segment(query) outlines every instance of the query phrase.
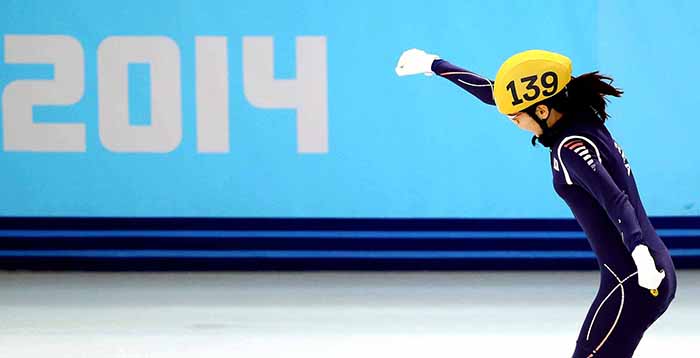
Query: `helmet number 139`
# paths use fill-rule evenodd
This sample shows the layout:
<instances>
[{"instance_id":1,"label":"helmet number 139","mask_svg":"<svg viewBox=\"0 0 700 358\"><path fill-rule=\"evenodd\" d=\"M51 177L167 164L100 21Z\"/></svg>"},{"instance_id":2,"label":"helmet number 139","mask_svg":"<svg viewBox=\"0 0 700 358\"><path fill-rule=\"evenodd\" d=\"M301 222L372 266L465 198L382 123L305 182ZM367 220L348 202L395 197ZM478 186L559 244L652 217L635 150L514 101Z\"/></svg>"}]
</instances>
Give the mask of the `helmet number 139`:
<instances>
[{"instance_id":1,"label":"helmet number 139","mask_svg":"<svg viewBox=\"0 0 700 358\"><path fill-rule=\"evenodd\" d=\"M558 78L556 73L550 71L542 74L539 81L544 89L542 92L537 84L538 75L524 77L520 79L521 83L526 84L524 89L528 91L524 93L521 99L517 92L515 80L509 82L506 88L511 92L513 98L512 105L517 105L523 103L524 100L533 101L540 97L540 93L547 97L552 95L557 92L558 86Z\"/></svg>"}]
</instances>

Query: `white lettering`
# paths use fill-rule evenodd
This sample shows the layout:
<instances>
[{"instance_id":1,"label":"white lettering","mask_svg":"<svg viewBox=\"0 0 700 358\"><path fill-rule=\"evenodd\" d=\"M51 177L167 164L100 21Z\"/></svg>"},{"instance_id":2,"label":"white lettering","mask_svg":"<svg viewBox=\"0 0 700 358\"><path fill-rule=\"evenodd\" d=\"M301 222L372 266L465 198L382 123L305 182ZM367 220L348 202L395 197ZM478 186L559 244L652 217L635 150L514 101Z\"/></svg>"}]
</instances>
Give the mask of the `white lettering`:
<instances>
[{"instance_id":1,"label":"white lettering","mask_svg":"<svg viewBox=\"0 0 700 358\"><path fill-rule=\"evenodd\" d=\"M85 125L77 123L68 124L62 123L33 123L33 105L71 105L80 101L84 92L84 55L82 45L74 37L59 35L5 35L4 40L5 63L14 64L54 64L54 80L17 80L10 83L4 89L2 99L3 125L3 142L5 151L68 152L86 152Z\"/></svg>"},{"instance_id":2,"label":"white lettering","mask_svg":"<svg viewBox=\"0 0 700 358\"><path fill-rule=\"evenodd\" d=\"M227 37L195 37L196 63L197 147L198 152L211 153L229 153L229 95Z\"/></svg>"},{"instance_id":3,"label":"white lettering","mask_svg":"<svg viewBox=\"0 0 700 358\"><path fill-rule=\"evenodd\" d=\"M328 133L327 124L328 118L326 37L296 37L296 80L284 79L280 80L274 79L274 50L272 37L243 37L243 79L244 93L249 102L256 107L270 109L297 109L297 127L298 153L328 153Z\"/></svg>"},{"instance_id":4,"label":"white lettering","mask_svg":"<svg viewBox=\"0 0 700 358\"><path fill-rule=\"evenodd\" d=\"M103 146L110 151L167 153L176 149L182 141L182 99L180 49L173 40L164 36L112 36L103 40L97 50L97 114L99 137ZM85 68L83 48L74 37L60 35L4 35L4 59L8 64L51 64L54 68L54 78L50 80L17 80L8 84L2 92L3 135L5 151L86 152L86 125L82 123L34 123L32 106L71 105L80 101L84 94ZM297 153L328 153L328 98L326 37L296 37L296 79L274 79L273 37L243 37L243 93L252 106L269 109L295 109L297 116ZM195 36L195 94L197 151L201 153L230 153L228 44L225 36ZM129 115L129 64L144 64L148 66L150 77L150 117L148 125L131 125Z\"/></svg>"},{"instance_id":5,"label":"white lettering","mask_svg":"<svg viewBox=\"0 0 700 358\"><path fill-rule=\"evenodd\" d=\"M100 139L105 148L115 152L147 152L166 153L174 150L179 146L182 136L181 84L180 75L180 55L178 46L172 39L162 36L115 36L106 38L99 46L97 55L98 67L98 114ZM129 63L144 63L150 65L151 90L151 120L148 126L133 126L129 122L128 83L128 67Z\"/></svg>"}]
</instances>

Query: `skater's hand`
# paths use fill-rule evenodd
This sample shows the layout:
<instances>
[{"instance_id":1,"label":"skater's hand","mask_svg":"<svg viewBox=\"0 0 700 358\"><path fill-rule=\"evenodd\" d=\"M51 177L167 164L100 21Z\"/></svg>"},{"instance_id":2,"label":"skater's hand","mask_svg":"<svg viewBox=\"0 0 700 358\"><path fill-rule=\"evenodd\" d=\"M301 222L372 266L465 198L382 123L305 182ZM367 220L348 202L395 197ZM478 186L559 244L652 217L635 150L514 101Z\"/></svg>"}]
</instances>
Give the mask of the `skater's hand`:
<instances>
[{"instance_id":1,"label":"skater's hand","mask_svg":"<svg viewBox=\"0 0 700 358\"><path fill-rule=\"evenodd\" d=\"M395 71L400 76L413 75L422 73L427 76L434 75L431 68L434 60L439 59L439 56L433 54L429 54L424 51L413 48L415 49L410 49L403 52L398 61Z\"/></svg>"},{"instance_id":2,"label":"skater's hand","mask_svg":"<svg viewBox=\"0 0 700 358\"><path fill-rule=\"evenodd\" d=\"M638 270L638 281L640 286L652 290L657 289L662 281L665 277L665 270L658 271L654 262L653 258L650 254L647 246L643 245L637 245L631 254Z\"/></svg>"}]
</instances>

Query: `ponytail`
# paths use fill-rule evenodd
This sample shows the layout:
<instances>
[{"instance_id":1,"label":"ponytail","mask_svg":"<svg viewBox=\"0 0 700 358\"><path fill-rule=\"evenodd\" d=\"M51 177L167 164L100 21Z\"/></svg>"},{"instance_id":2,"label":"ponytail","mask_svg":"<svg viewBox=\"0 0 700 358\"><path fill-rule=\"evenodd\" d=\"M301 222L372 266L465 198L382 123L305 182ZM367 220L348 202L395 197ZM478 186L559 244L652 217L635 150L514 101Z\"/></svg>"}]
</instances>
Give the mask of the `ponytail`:
<instances>
[{"instance_id":1,"label":"ponytail","mask_svg":"<svg viewBox=\"0 0 700 358\"><path fill-rule=\"evenodd\" d=\"M584 109L589 108L593 110L604 123L609 117L606 107L609 100L606 96L622 97L623 91L620 89L612 86L613 78L600 74L596 71L581 75L572 79L567 86L567 91L566 110Z\"/></svg>"}]
</instances>

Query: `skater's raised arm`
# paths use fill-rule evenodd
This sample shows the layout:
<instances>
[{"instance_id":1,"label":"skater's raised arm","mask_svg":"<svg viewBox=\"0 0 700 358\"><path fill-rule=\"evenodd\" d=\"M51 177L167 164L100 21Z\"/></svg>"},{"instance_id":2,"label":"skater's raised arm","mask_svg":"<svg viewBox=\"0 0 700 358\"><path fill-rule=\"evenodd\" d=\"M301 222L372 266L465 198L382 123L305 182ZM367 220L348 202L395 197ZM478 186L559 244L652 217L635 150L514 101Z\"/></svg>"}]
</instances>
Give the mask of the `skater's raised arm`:
<instances>
[{"instance_id":1,"label":"skater's raised arm","mask_svg":"<svg viewBox=\"0 0 700 358\"><path fill-rule=\"evenodd\" d=\"M441 59L437 59L433 61L431 68L434 73L451 81L470 93L486 104L495 105L495 102L493 96L493 81L475 73L461 68Z\"/></svg>"},{"instance_id":2,"label":"skater's raised arm","mask_svg":"<svg viewBox=\"0 0 700 358\"><path fill-rule=\"evenodd\" d=\"M435 74L445 78L456 84L476 97L483 102L490 105L495 105L493 94L493 81L475 73L459 67L439 58L439 56L433 54L429 54L424 51L416 49L411 49L404 52L399 59L396 69L396 73L400 76L419 74L422 73L429 76Z\"/></svg>"}]
</instances>

